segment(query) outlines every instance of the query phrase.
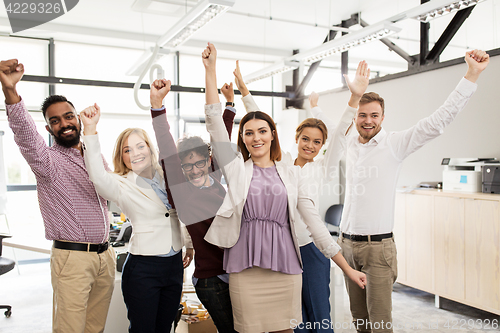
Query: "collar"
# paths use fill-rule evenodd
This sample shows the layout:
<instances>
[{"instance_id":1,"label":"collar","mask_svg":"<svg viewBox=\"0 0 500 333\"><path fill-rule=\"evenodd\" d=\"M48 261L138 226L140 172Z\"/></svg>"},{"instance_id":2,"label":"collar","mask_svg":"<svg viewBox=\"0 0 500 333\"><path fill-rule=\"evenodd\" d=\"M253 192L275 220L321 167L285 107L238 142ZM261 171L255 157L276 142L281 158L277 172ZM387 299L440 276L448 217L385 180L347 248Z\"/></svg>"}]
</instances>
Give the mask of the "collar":
<instances>
[{"instance_id":1,"label":"collar","mask_svg":"<svg viewBox=\"0 0 500 333\"><path fill-rule=\"evenodd\" d=\"M375 145L379 144L382 140L387 134L387 132L383 129L385 128L381 128L381 130L373 137L366 143L364 144L359 141L359 135L357 140L358 144L367 146L371 145Z\"/></svg>"},{"instance_id":2,"label":"collar","mask_svg":"<svg viewBox=\"0 0 500 333\"><path fill-rule=\"evenodd\" d=\"M161 181L161 177L159 176L158 171L155 171L155 174L153 178L151 179L144 177L138 175L134 173L136 176L141 178L146 182L151 185L153 182L160 186L164 183Z\"/></svg>"},{"instance_id":3,"label":"collar","mask_svg":"<svg viewBox=\"0 0 500 333\"><path fill-rule=\"evenodd\" d=\"M54 149L62 152L71 154L77 156L79 156L80 158L84 158L83 157L79 149L78 149L71 147L68 148L60 145L54 140L52 147ZM82 148L83 151L83 142L81 142Z\"/></svg>"},{"instance_id":4,"label":"collar","mask_svg":"<svg viewBox=\"0 0 500 333\"><path fill-rule=\"evenodd\" d=\"M203 186L199 187L199 189L208 188L212 186L212 184L213 186L215 182L213 178L209 175L208 175L210 183L210 185L208 186Z\"/></svg>"}]
</instances>

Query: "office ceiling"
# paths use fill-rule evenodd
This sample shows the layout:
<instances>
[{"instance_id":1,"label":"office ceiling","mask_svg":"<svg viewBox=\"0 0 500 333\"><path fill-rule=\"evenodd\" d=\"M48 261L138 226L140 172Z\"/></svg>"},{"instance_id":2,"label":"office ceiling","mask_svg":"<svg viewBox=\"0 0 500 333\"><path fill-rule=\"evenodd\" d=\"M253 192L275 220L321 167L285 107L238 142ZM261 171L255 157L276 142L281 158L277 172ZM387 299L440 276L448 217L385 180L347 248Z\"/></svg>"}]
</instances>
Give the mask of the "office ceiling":
<instances>
[{"instance_id":1,"label":"office ceiling","mask_svg":"<svg viewBox=\"0 0 500 333\"><path fill-rule=\"evenodd\" d=\"M420 5L420 0L242 0L236 0L235 5L227 12L200 30L188 41L176 49L182 53L199 55L207 41L214 43L220 51L221 56L262 62L262 66L291 55L293 50L306 50L320 45L327 35L330 27L350 18L351 14L359 13L361 18L369 24L373 24ZM46 24L17 33L22 36L49 37L59 40L142 49L149 49L155 41L180 19L197 1L189 0L80 0L77 6L66 14ZM441 60L452 59L463 55L467 48L495 49L500 47L500 0L486 0L476 6L441 56ZM386 73L401 71L407 69L407 62L379 41L349 50L350 67L362 59L367 60L375 71ZM420 24L417 20L406 19L395 23L403 30L389 39L411 55L419 54ZM431 48L455 14L452 14L431 21L429 37ZM0 6L0 34L7 34L11 32L5 8ZM340 66L340 56L335 55L323 62L321 66L329 66L336 68ZM362 28L358 25L352 27L353 30Z\"/></svg>"}]
</instances>

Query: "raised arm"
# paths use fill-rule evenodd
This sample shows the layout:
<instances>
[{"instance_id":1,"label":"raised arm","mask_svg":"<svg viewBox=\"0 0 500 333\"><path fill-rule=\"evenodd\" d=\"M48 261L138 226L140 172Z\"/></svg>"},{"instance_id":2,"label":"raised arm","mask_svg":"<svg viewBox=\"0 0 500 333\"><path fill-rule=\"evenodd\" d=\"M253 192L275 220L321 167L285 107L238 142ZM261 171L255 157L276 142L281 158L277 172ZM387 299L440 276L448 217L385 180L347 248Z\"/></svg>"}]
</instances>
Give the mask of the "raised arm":
<instances>
[{"instance_id":1,"label":"raised arm","mask_svg":"<svg viewBox=\"0 0 500 333\"><path fill-rule=\"evenodd\" d=\"M330 142L333 136L333 134L336 128L336 124L328 117L326 115L318 105L319 95L318 93L314 92L312 92L309 97L309 101L311 109L311 112L314 118L321 120L326 125L328 132L328 137L326 142Z\"/></svg>"},{"instance_id":2,"label":"raised arm","mask_svg":"<svg viewBox=\"0 0 500 333\"><path fill-rule=\"evenodd\" d=\"M229 84L225 83L221 89L221 91L225 98L227 103L232 103L233 106L226 105L222 116L225 127L228 134L229 140L231 140L232 131L234 126L234 119L236 114L236 110L234 107L234 91L232 82ZM221 181L222 177L222 173L217 159L213 155L211 168L214 176L217 180Z\"/></svg>"},{"instance_id":3,"label":"raised arm","mask_svg":"<svg viewBox=\"0 0 500 333\"><path fill-rule=\"evenodd\" d=\"M250 94L250 93L247 87L244 82L240 69L239 64L239 60L236 60L236 67L233 73L235 77L235 81L236 85L242 96L243 97L244 97Z\"/></svg>"},{"instance_id":4,"label":"raised arm","mask_svg":"<svg viewBox=\"0 0 500 333\"><path fill-rule=\"evenodd\" d=\"M324 160L325 170L325 177L327 181L332 180L338 172L339 162L345 151L347 139L347 133L354 117L361 98L368 86L369 82L370 69L365 61L361 61L358 65L354 80L352 82L345 74L346 81L351 92L351 96L347 106L336 129L331 134L331 140L327 149Z\"/></svg>"},{"instance_id":5,"label":"raised arm","mask_svg":"<svg viewBox=\"0 0 500 333\"><path fill-rule=\"evenodd\" d=\"M169 125L166 114L166 110L163 104L163 100L171 89L171 80L162 79L160 80L156 80L151 84L150 91L151 114L153 126L159 150L159 161L165 159L177 154L177 150L175 142L171 134ZM178 169L182 172L180 169L180 161L179 161ZM170 171L175 173L174 169Z\"/></svg>"},{"instance_id":6,"label":"raised arm","mask_svg":"<svg viewBox=\"0 0 500 333\"><path fill-rule=\"evenodd\" d=\"M18 63L18 59L12 59L0 62L0 80L2 85L2 89L5 97L5 103L10 105L18 103L21 101L21 97L18 95L16 87L17 84L21 79L24 73L24 68L23 64Z\"/></svg>"},{"instance_id":7,"label":"raised arm","mask_svg":"<svg viewBox=\"0 0 500 333\"><path fill-rule=\"evenodd\" d=\"M239 61L237 59L236 64L236 68L233 73L235 76L235 82L238 89L241 92L242 98L246 112L259 111L261 111L260 110L245 84L241 73L239 65Z\"/></svg>"},{"instance_id":8,"label":"raised arm","mask_svg":"<svg viewBox=\"0 0 500 333\"><path fill-rule=\"evenodd\" d=\"M106 171L102 161L101 153L101 149L97 132L97 126L100 116L100 110L99 105L95 104L80 112L80 118L83 125L84 158L87 171L90 179L94 184L94 186L99 194L106 199L111 201L118 202L121 196L120 181L116 176Z\"/></svg>"},{"instance_id":9,"label":"raised arm","mask_svg":"<svg viewBox=\"0 0 500 333\"><path fill-rule=\"evenodd\" d=\"M466 73L454 90L448 97L442 106L429 116L421 120L414 126L406 130L391 134L389 141L396 157L400 159L403 159L420 148L428 142L442 134L445 128L453 121L460 111L464 109L467 103L477 88L476 81L489 63L489 56L486 52L478 50L473 50L466 53L465 58L468 68Z\"/></svg>"},{"instance_id":10,"label":"raised arm","mask_svg":"<svg viewBox=\"0 0 500 333\"><path fill-rule=\"evenodd\" d=\"M216 61L217 53L216 49L214 45L208 42L208 45L202 53L202 58L205 69L205 77L206 87L205 91L206 103L208 105L220 103L217 86L216 71Z\"/></svg>"},{"instance_id":11,"label":"raised arm","mask_svg":"<svg viewBox=\"0 0 500 333\"><path fill-rule=\"evenodd\" d=\"M232 149L229 137L222 118L221 115L222 108L219 99L218 91L216 83L216 60L217 52L213 44L209 43L207 47L202 53L202 57L206 72L206 88L205 92L206 100L205 110L207 131L209 132L213 149L213 152L219 164L223 169L239 155ZM224 172L226 177L228 173Z\"/></svg>"},{"instance_id":12,"label":"raised arm","mask_svg":"<svg viewBox=\"0 0 500 333\"><path fill-rule=\"evenodd\" d=\"M234 107L234 93L233 84L232 82L229 84L225 83L220 89L226 100L226 106L223 115L223 119L229 138L231 138L234 122L234 118L236 113L236 109ZM227 105L229 103L233 104L231 106Z\"/></svg>"},{"instance_id":13,"label":"raised arm","mask_svg":"<svg viewBox=\"0 0 500 333\"><path fill-rule=\"evenodd\" d=\"M165 108L163 105L163 100L169 92L171 87L171 80L162 79L156 80L151 84L150 91L151 114L153 127L159 151L159 161L163 168L166 190L173 205L176 209L181 221L185 223L192 223L193 219L190 213L191 209L188 199L193 191L197 191L186 179L182 170L181 163L175 142L170 130Z\"/></svg>"},{"instance_id":14,"label":"raised arm","mask_svg":"<svg viewBox=\"0 0 500 333\"><path fill-rule=\"evenodd\" d=\"M37 176L48 177L55 177L57 174L46 143L42 136L38 132L34 121L30 115L23 101L19 95L16 88L17 84L21 79L24 73L24 68L23 64L18 63L17 59L6 60L0 62L0 79L4 95L9 125L14 133L14 139L19 148L21 153L30 166L32 170Z\"/></svg>"}]
</instances>

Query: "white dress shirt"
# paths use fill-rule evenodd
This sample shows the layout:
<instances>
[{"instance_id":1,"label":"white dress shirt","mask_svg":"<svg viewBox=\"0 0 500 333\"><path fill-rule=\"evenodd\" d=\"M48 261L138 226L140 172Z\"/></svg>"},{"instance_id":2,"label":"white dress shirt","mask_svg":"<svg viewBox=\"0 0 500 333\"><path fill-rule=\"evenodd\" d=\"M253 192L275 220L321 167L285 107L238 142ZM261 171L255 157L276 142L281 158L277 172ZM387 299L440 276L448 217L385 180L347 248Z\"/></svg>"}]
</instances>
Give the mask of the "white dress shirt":
<instances>
[{"instance_id":1,"label":"white dress shirt","mask_svg":"<svg viewBox=\"0 0 500 333\"><path fill-rule=\"evenodd\" d=\"M364 144L359 142L359 136L343 137L346 141L346 162L347 166L346 179L346 193L342 219L340 227L341 231L348 234L363 235L383 234L392 232L394 225L395 193L397 181L402 162L405 158L428 142L442 134L445 128L465 106L478 86L463 78L441 107L428 117L421 120L414 126L406 130L388 133L383 129L368 142Z\"/></svg>"}]
</instances>

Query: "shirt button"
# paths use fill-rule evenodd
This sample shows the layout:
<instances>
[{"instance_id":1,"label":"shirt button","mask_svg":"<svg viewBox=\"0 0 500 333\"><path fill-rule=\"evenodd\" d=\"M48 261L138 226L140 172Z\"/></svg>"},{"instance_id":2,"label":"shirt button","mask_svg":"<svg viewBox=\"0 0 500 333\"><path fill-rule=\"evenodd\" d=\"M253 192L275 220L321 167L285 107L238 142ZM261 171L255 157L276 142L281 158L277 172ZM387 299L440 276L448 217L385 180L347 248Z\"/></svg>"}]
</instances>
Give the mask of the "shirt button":
<instances>
[{"instance_id":1,"label":"shirt button","mask_svg":"<svg viewBox=\"0 0 500 333\"><path fill-rule=\"evenodd\" d=\"M170 214L167 212L166 214L165 212L165 217L169 217Z\"/></svg>"}]
</instances>

